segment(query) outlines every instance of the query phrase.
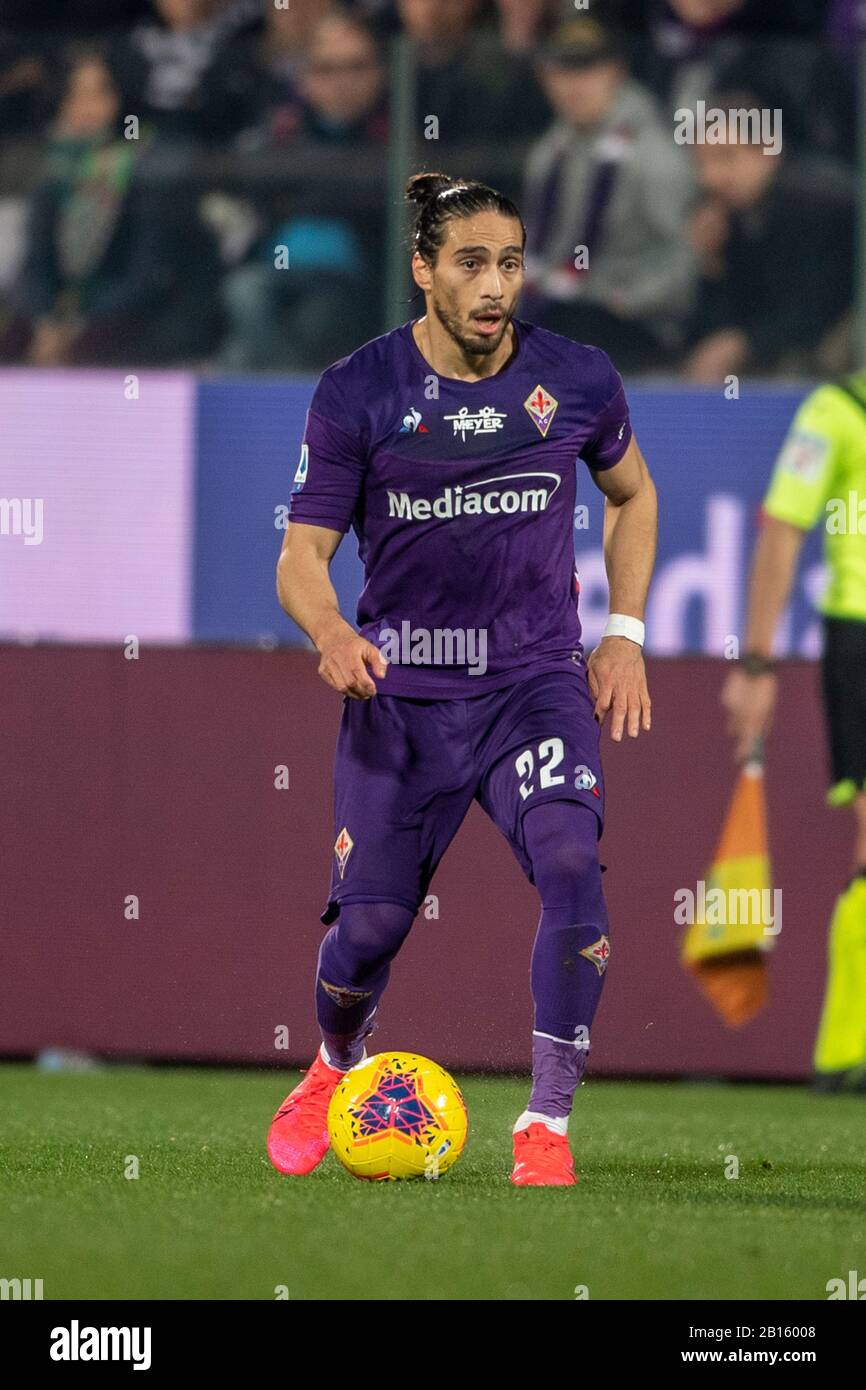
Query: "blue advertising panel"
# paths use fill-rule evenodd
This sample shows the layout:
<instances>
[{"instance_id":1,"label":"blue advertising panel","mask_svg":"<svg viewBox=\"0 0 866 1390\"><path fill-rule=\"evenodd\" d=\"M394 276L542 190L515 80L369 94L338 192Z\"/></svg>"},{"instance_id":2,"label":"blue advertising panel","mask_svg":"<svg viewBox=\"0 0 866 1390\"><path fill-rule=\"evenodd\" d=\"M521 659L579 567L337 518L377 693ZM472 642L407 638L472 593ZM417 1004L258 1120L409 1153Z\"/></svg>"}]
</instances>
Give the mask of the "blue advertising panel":
<instances>
[{"instance_id":1,"label":"blue advertising panel","mask_svg":"<svg viewBox=\"0 0 866 1390\"><path fill-rule=\"evenodd\" d=\"M720 390L634 387L628 391L635 431L660 492L660 526L658 560L648 608L647 649L659 654L701 653L731 656L730 641L741 637L746 578L759 506L777 451L805 388L744 390L739 399L727 399ZM314 384L311 380L220 380L199 385L197 431L197 487L193 629L197 641L300 642L306 641L277 605L274 589L274 568L285 524L285 511L300 451L305 414ZM586 643L596 642L608 610L602 548L603 499L581 462L574 536ZM780 634L779 652L816 656L820 637L813 606L822 580L819 533L809 536L791 605ZM354 536L350 531L334 558L332 576L343 611L352 619L363 579Z\"/></svg>"},{"instance_id":2,"label":"blue advertising panel","mask_svg":"<svg viewBox=\"0 0 866 1390\"><path fill-rule=\"evenodd\" d=\"M202 382L199 392L194 630L197 641L306 644L306 639L280 608L275 595L275 566L282 542L292 481L297 467L306 414L314 381L253 380ZM331 573L343 610L352 616L363 579L355 541L351 532L332 561Z\"/></svg>"}]
</instances>

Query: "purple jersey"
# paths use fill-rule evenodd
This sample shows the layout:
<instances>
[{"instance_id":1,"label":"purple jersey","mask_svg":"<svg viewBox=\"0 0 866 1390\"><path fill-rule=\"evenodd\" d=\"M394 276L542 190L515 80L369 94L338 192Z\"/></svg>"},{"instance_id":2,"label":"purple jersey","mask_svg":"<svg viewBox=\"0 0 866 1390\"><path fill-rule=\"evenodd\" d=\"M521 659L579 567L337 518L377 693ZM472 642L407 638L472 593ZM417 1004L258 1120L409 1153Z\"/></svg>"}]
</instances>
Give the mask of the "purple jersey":
<instances>
[{"instance_id":1,"label":"purple jersey","mask_svg":"<svg viewBox=\"0 0 866 1390\"><path fill-rule=\"evenodd\" d=\"M388 675L376 684L384 694L426 698L461 698L502 688L533 674L573 667L582 658L573 544L578 458L597 471L619 462L632 436L622 381L605 353L516 319L517 351L499 373L482 381L465 382L437 375L418 350L410 323L362 347L324 372L312 398L291 504L290 521L357 533L366 582L358 604L358 627L389 659Z\"/></svg>"}]
</instances>

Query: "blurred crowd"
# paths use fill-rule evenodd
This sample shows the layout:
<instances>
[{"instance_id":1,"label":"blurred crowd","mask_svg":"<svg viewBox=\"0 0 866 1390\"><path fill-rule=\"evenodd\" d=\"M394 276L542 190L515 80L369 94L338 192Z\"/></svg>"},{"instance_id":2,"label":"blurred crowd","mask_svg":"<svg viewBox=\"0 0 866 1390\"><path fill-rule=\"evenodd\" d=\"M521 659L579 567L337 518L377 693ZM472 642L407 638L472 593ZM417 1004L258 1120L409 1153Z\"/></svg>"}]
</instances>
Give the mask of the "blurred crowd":
<instances>
[{"instance_id":1,"label":"blurred crowd","mask_svg":"<svg viewBox=\"0 0 866 1390\"><path fill-rule=\"evenodd\" d=\"M520 201L528 228L525 317L609 351L622 370L710 383L745 369L759 376L824 374L851 364L856 211L857 51L866 6L858 0L64 0L0 0L0 361L9 363L191 365L242 371L316 371L411 312L409 279L403 304L386 303L387 184L394 36L408 35L415 58L415 166L487 179ZM703 109L764 112L764 123L751 141L675 139L685 109L697 113Z\"/></svg>"}]
</instances>

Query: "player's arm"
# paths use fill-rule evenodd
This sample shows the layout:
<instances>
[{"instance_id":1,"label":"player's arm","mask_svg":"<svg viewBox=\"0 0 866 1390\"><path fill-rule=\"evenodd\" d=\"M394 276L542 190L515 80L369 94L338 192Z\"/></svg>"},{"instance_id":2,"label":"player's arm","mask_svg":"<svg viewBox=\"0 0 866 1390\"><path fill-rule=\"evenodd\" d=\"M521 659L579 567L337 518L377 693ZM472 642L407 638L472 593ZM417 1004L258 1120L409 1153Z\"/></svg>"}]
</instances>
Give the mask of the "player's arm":
<instances>
[{"instance_id":1,"label":"player's arm","mask_svg":"<svg viewBox=\"0 0 866 1390\"><path fill-rule=\"evenodd\" d=\"M643 620L647 595L655 558L657 531L657 499L655 487L634 436L620 460L611 467L592 471L594 483L605 494L604 551L610 594L610 611ZM625 727L630 737L637 737L641 727L648 732L651 726L651 710L641 645L629 638L607 635L590 656L588 664L589 687L596 701L595 716L603 723L608 711L612 712L611 737L621 741Z\"/></svg>"},{"instance_id":2,"label":"player's arm","mask_svg":"<svg viewBox=\"0 0 866 1390\"><path fill-rule=\"evenodd\" d=\"M777 678L771 662L776 628L790 597L805 537L819 518L832 484L840 442L838 416L832 392L821 387L801 405L779 455L764 502L762 524L753 555L748 589L745 648L741 658L724 683L720 700L728 715L728 732L734 739L734 756L739 761L746 759L757 741L768 733L777 699Z\"/></svg>"},{"instance_id":3,"label":"player's arm","mask_svg":"<svg viewBox=\"0 0 866 1390\"><path fill-rule=\"evenodd\" d=\"M748 609L746 633L746 651L771 659L775 632L779 619L789 599L806 533L801 527L767 514L763 521L753 557L748 594Z\"/></svg>"},{"instance_id":4,"label":"player's arm","mask_svg":"<svg viewBox=\"0 0 866 1390\"><path fill-rule=\"evenodd\" d=\"M320 655L319 675L340 693L356 699L366 699L376 694L376 687L367 669L382 679L386 673L386 662L376 646L360 635L340 614L336 593L330 578L329 565L342 539L343 532L321 526L290 522L286 530L277 568L277 595L284 610L312 640Z\"/></svg>"},{"instance_id":5,"label":"player's arm","mask_svg":"<svg viewBox=\"0 0 866 1390\"><path fill-rule=\"evenodd\" d=\"M281 606L308 635L320 654L319 675L338 692L353 699L368 699L377 693L370 672L383 679L387 665L375 646L363 637L341 616L328 566L355 514L365 477L366 452L363 440L363 419L352 405L352 380L331 369L319 380L308 412L303 444L291 494L289 518L277 567L277 593Z\"/></svg>"},{"instance_id":6,"label":"player's arm","mask_svg":"<svg viewBox=\"0 0 866 1390\"><path fill-rule=\"evenodd\" d=\"M735 757L739 762L745 759L754 745L768 730L777 698L777 677L771 665L774 636L779 618L789 598L806 532L793 524L771 516L765 516L753 557L749 586L745 653L743 663L730 672L722 691L722 703L728 714L728 732L735 738Z\"/></svg>"}]
</instances>

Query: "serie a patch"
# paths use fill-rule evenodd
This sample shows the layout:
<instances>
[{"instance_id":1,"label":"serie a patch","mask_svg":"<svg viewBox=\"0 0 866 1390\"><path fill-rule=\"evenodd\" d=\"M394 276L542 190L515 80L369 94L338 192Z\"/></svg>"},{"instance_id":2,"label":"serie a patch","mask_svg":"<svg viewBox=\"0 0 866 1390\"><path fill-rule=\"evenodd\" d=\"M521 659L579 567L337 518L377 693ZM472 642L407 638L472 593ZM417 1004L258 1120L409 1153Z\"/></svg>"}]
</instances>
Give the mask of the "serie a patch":
<instances>
[{"instance_id":1,"label":"serie a patch","mask_svg":"<svg viewBox=\"0 0 866 1390\"><path fill-rule=\"evenodd\" d=\"M800 429L791 429L780 453L778 461L778 468L806 483L816 482L823 472L831 450L831 441L824 436Z\"/></svg>"}]
</instances>

